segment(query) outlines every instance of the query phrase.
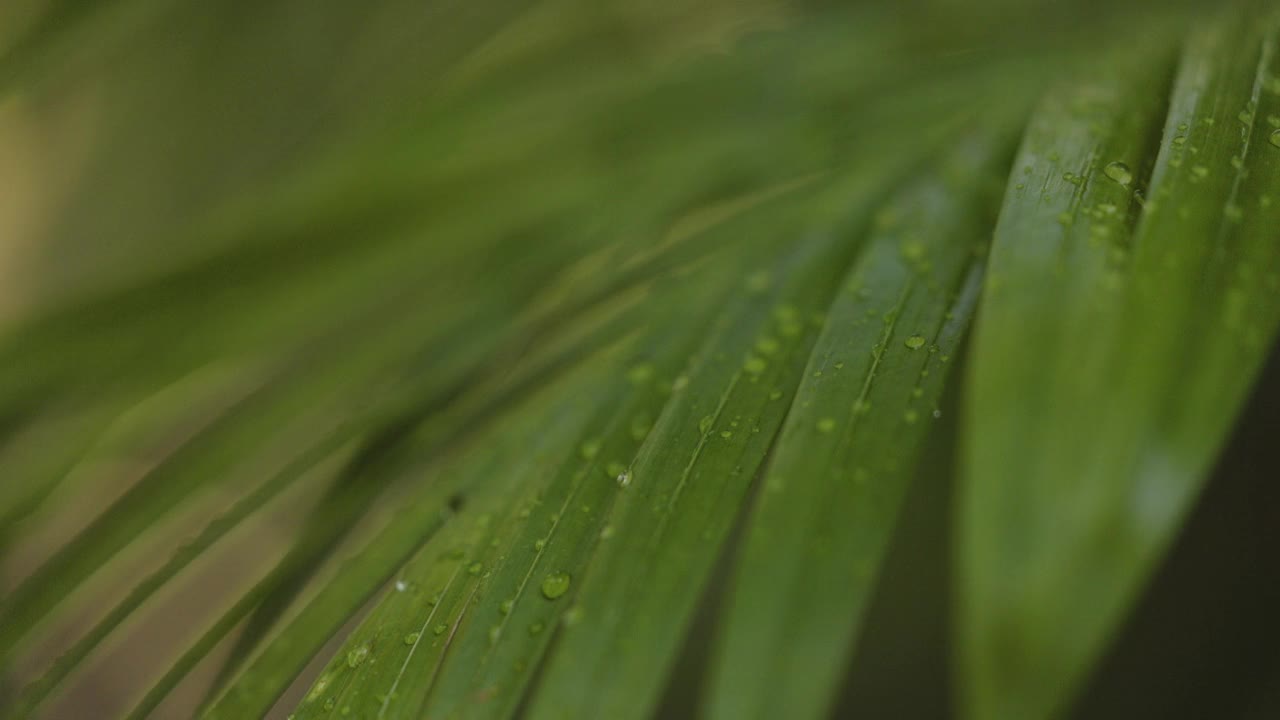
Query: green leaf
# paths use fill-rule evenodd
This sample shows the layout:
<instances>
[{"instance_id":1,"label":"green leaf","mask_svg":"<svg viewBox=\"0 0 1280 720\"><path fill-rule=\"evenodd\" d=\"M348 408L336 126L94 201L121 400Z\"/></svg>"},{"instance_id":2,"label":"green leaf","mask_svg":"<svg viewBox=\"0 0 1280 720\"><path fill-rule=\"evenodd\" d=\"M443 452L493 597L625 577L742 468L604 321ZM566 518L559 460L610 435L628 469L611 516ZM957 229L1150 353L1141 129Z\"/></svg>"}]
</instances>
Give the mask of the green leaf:
<instances>
[{"instance_id":1,"label":"green leaf","mask_svg":"<svg viewBox=\"0 0 1280 720\"><path fill-rule=\"evenodd\" d=\"M555 626L560 634L528 709L532 718L574 716L642 717L651 709L707 577L786 411L833 290L856 244L849 241L851 225L855 226L871 194L852 183L841 188L846 211L840 221L813 226L771 264L768 286L733 299L687 373L687 381L665 410L629 467L629 487L615 505L612 537L601 545L581 578L570 575L570 591L553 598L562 615Z\"/></svg>"},{"instance_id":2,"label":"green leaf","mask_svg":"<svg viewBox=\"0 0 1280 720\"><path fill-rule=\"evenodd\" d=\"M998 139L969 136L926 173L894 195L878 213L865 249L832 305L763 480L764 487L747 522L746 538L737 558L717 655L717 672L710 689L708 716L721 718L824 717L846 664L919 451L937 415L943 386L976 303L988 229L994 217L994 180L1008 158Z\"/></svg>"},{"instance_id":3,"label":"green leaf","mask_svg":"<svg viewBox=\"0 0 1280 720\"><path fill-rule=\"evenodd\" d=\"M1243 0L1211 12L1167 4L1027 1L821 3L760 0L703 3L558 0L333 3L22 0L0 9L0 157L20 156L0 212L0 286L0 462L0 716L78 713L88 687L102 716L139 697L132 718L167 711L236 719L294 712L302 718L632 718L696 710L713 717L819 717L839 698L865 715L845 670L853 653L884 670L899 661L867 656L921 640L862 642L868 603L896 603L911 591L878 587L886 547L927 543L897 517L914 468L935 432L944 384L963 410L943 420L959 446L955 688L928 673L900 684L970 717L1038 718L1069 713L1183 521L1251 389L1279 319L1280 80L1274 0ZM252 538L268 568L239 583L205 573L226 540L240 539L267 504L298 531ZM187 627L153 623L184 588L206 596ZM989 217L1008 139L1026 130L998 220ZM175 549L162 545L190 519L207 522ZM99 692L93 665L110 665L113 688ZM976 302L980 315L970 350L960 347ZM1026 126L1028 99L1044 99Z\"/></svg>"},{"instance_id":4,"label":"green leaf","mask_svg":"<svg viewBox=\"0 0 1280 720\"><path fill-rule=\"evenodd\" d=\"M434 470L437 482L422 482L408 500L410 511L397 514L384 531L351 560L263 649L225 693L208 708L205 716L234 718L264 714L315 652L406 559L421 547L424 521L447 509L448 500L461 492L468 515L450 522L437 543L428 544L420 553L429 572L438 553L446 553L448 579L474 562L464 555L469 539L488 527L494 517L481 521L470 508L476 505L484 507L509 494L518 480L536 483L536 477L554 472L557 453L570 446L598 401L595 397L601 371L553 385L458 455L457 468ZM419 577L414 567L423 560L415 560L400 575L407 591L396 591L387 598L391 613L408 603L414 608L440 590L429 574ZM394 668L395 654L403 633L378 647L382 670ZM324 704L328 692L338 690L323 675L308 698ZM444 597L431 602L432 609L446 601ZM346 659L341 655L335 662L335 667ZM427 617L434 618L437 610L431 609Z\"/></svg>"},{"instance_id":5,"label":"green leaf","mask_svg":"<svg viewBox=\"0 0 1280 720\"><path fill-rule=\"evenodd\" d=\"M1275 291L1280 250L1274 242L1280 184L1280 148L1267 140L1273 130L1262 120L1280 111L1280 96L1264 90L1276 75L1275 26L1252 15L1230 12L1190 34L1169 92L1163 55L1155 45L1124 73L1099 73L1050 97L1029 129L999 221L975 341L964 433L966 453L961 503L960 600L961 686L968 715L986 718L1045 717L1063 712L1168 545L1216 455L1275 334L1280 300Z\"/></svg>"}]
</instances>

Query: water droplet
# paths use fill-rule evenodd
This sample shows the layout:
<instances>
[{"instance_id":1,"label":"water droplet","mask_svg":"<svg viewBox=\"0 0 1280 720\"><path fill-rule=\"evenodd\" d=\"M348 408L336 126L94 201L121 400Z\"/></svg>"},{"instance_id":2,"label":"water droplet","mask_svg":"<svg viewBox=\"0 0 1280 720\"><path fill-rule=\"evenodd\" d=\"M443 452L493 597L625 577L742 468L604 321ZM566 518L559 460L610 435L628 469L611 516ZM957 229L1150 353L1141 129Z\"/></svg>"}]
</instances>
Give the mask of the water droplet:
<instances>
[{"instance_id":1,"label":"water droplet","mask_svg":"<svg viewBox=\"0 0 1280 720\"><path fill-rule=\"evenodd\" d=\"M397 580L394 585L396 592L405 592L408 586L406 582L402 580Z\"/></svg>"},{"instance_id":2,"label":"water droplet","mask_svg":"<svg viewBox=\"0 0 1280 720\"><path fill-rule=\"evenodd\" d=\"M507 599L500 604L499 609L500 614L504 615L508 615L512 610L514 606L514 599Z\"/></svg>"},{"instance_id":3,"label":"water droplet","mask_svg":"<svg viewBox=\"0 0 1280 720\"><path fill-rule=\"evenodd\" d=\"M546 545L546 539L539 539L534 542L534 547L536 551L540 551L544 549Z\"/></svg>"},{"instance_id":4,"label":"water droplet","mask_svg":"<svg viewBox=\"0 0 1280 720\"><path fill-rule=\"evenodd\" d=\"M605 525L601 530L599 534L600 539L604 540L613 537L615 530L612 525Z\"/></svg>"},{"instance_id":5,"label":"water droplet","mask_svg":"<svg viewBox=\"0 0 1280 720\"><path fill-rule=\"evenodd\" d=\"M326 711L332 711L336 705L334 698L327 698L323 705L323 709Z\"/></svg>"},{"instance_id":6,"label":"water droplet","mask_svg":"<svg viewBox=\"0 0 1280 720\"><path fill-rule=\"evenodd\" d=\"M1172 140L1172 145L1179 147L1183 146L1186 142L1186 137L1182 135L1177 135Z\"/></svg>"},{"instance_id":7,"label":"water droplet","mask_svg":"<svg viewBox=\"0 0 1280 720\"><path fill-rule=\"evenodd\" d=\"M699 422L699 431L705 435L711 428L714 422L714 417L709 415L703 417Z\"/></svg>"},{"instance_id":8,"label":"water droplet","mask_svg":"<svg viewBox=\"0 0 1280 720\"><path fill-rule=\"evenodd\" d=\"M750 355L744 363L743 367L746 372L754 375L758 375L762 373L767 369L767 365L766 361L759 357Z\"/></svg>"},{"instance_id":9,"label":"water droplet","mask_svg":"<svg viewBox=\"0 0 1280 720\"><path fill-rule=\"evenodd\" d=\"M501 633L501 626L495 625L490 628L488 632L488 639L491 644L496 643L500 637Z\"/></svg>"},{"instance_id":10,"label":"water droplet","mask_svg":"<svg viewBox=\"0 0 1280 720\"><path fill-rule=\"evenodd\" d=\"M535 622L529 626L529 635L537 635L543 631L544 627L543 623L539 622Z\"/></svg>"},{"instance_id":11,"label":"water droplet","mask_svg":"<svg viewBox=\"0 0 1280 720\"><path fill-rule=\"evenodd\" d=\"M580 453L583 459L589 460L594 458L600 450L601 444L600 440L588 440L583 443L580 448Z\"/></svg>"},{"instance_id":12,"label":"water droplet","mask_svg":"<svg viewBox=\"0 0 1280 720\"><path fill-rule=\"evenodd\" d=\"M942 411L939 409L935 409L932 413L932 417L936 419L938 419L942 417Z\"/></svg>"},{"instance_id":13,"label":"water droplet","mask_svg":"<svg viewBox=\"0 0 1280 720\"><path fill-rule=\"evenodd\" d=\"M1104 173L1107 177L1121 185L1127 187L1132 181L1132 173L1128 165L1119 161L1114 161L1104 166Z\"/></svg>"},{"instance_id":14,"label":"water droplet","mask_svg":"<svg viewBox=\"0 0 1280 720\"><path fill-rule=\"evenodd\" d=\"M1280 147L1280 129L1278 129L1269 134L1269 141L1273 146Z\"/></svg>"},{"instance_id":15,"label":"water droplet","mask_svg":"<svg viewBox=\"0 0 1280 720\"><path fill-rule=\"evenodd\" d=\"M912 335L905 340L904 343L906 347L913 350L918 349L924 346L926 342L925 337L918 335Z\"/></svg>"},{"instance_id":16,"label":"water droplet","mask_svg":"<svg viewBox=\"0 0 1280 720\"><path fill-rule=\"evenodd\" d=\"M569 590L571 582L571 578L569 574L561 572L549 575L544 579L541 585L541 592L548 600L554 600L562 596Z\"/></svg>"},{"instance_id":17,"label":"water droplet","mask_svg":"<svg viewBox=\"0 0 1280 720\"><path fill-rule=\"evenodd\" d=\"M913 409L909 409L904 414L904 420L909 424L915 423L918 419L918 412Z\"/></svg>"},{"instance_id":18,"label":"water droplet","mask_svg":"<svg viewBox=\"0 0 1280 720\"><path fill-rule=\"evenodd\" d=\"M404 644L412 646L419 641L421 634L417 632L413 632L405 635L403 639Z\"/></svg>"},{"instance_id":19,"label":"water droplet","mask_svg":"<svg viewBox=\"0 0 1280 720\"><path fill-rule=\"evenodd\" d=\"M361 645L348 652L346 659L346 664L353 669L357 668L365 662L369 654L369 647L366 645Z\"/></svg>"},{"instance_id":20,"label":"water droplet","mask_svg":"<svg viewBox=\"0 0 1280 720\"><path fill-rule=\"evenodd\" d=\"M476 562L471 564L468 568L468 573L473 576L479 576L483 571L483 564L479 562Z\"/></svg>"},{"instance_id":21,"label":"water droplet","mask_svg":"<svg viewBox=\"0 0 1280 720\"><path fill-rule=\"evenodd\" d=\"M619 487L626 488L631 482L631 474L625 470L616 476L616 481Z\"/></svg>"},{"instance_id":22,"label":"water droplet","mask_svg":"<svg viewBox=\"0 0 1280 720\"><path fill-rule=\"evenodd\" d=\"M819 432L828 433L834 430L836 426L836 422L833 418L825 417L817 420L817 428Z\"/></svg>"},{"instance_id":23,"label":"water droplet","mask_svg":"<svg viewBox=\"0 0 1280 720\"><path fill-rule=\"evenodd\" d=\"M769 395L769 400L777 400L782 398L783 394L780 390L773 390Z\"/></svg>"},{"instance_id":24,"label":"water droplet","mask_svg":"<svg viewBox=\"0 0 1280 720\"><path fill-rule=\"evenodd\" d=\"M730 439L734 433L728 430L724 430L719 433L720 437L724 439Z\"/></svg>"},{"instance_id":25,"label":"water droplet","mask_svg":"<svg viewBox=\"0 0 1280 720\"><path fill-rule=\"evenodd\" d=\"M329 675L322 675L315 683L313 687L308 693L306 697L306 701L313 702L323 695L330 683L332 679Z\"/></svg>"},{"instance_id":26,"label":"water droplet","mask_svg":"<svg viewBox=\"0 0 1280 720\"><path fill-rule=\"evenodd\" d=\"M1209 169L1202 165L1196 165L1191 168L1191 172L1194 180L1201 180L1208 177L1209 173Z\"/></svg>"},{"instance_id":27,"label":"water droplet","mask_svg":"<svg viewBox=\"0 0 1280 720\"><path fill-rule=\"evenodd\" d=\"M439 623L433 627L432 631L434 635L438 636L443 634L448 628L447 624L443 623Z\"/></svg>"}]
</instances>

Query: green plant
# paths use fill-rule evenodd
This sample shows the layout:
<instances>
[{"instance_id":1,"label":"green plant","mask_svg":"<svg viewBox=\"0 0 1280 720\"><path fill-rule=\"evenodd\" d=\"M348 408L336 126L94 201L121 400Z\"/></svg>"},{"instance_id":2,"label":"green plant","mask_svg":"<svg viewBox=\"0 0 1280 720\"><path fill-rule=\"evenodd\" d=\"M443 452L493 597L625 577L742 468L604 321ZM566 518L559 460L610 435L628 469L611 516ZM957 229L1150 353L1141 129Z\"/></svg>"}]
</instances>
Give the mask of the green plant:
<instances>
[{"instance_id":1,"label":"green plant","mask_svg":"<svg viewBox=\"0 0 1280 720\"><path fill-rule=\"evenodd\" d=\"M31 0L0 11L0 144L15 161L5 183L27 189L0 219L10 237L0 363L0 544L13 581L0 600L0 662L12 680L0 696L3 717L122 711L75 682L94 659L128 657L129 716L435 718L821 717L831 712L1018 719L1123 712L1098 678L1131 646L1159 679L1161 649L1123 634L1215 466L1250 478L1275 475L1274 456L1228 443L1248 400L1267 405L1268 385L1254 392L1280 321L1280 15L1270 3L1204 8L925 1L845 7L765 1L642 4L585 2L304 3ZM883 651L867 617L947 623L950 671L901 681L922 697L878 706L854 653ZM1268 666L1226 647L1247 670L1164 712L1270 713ZM892 554L955 561L942 592L939 567L915 572ZM1240 593L1275 598L1275 584L1255 577ZM882 609L922 601L917 615Z\"/></svg>"}]
</instances>

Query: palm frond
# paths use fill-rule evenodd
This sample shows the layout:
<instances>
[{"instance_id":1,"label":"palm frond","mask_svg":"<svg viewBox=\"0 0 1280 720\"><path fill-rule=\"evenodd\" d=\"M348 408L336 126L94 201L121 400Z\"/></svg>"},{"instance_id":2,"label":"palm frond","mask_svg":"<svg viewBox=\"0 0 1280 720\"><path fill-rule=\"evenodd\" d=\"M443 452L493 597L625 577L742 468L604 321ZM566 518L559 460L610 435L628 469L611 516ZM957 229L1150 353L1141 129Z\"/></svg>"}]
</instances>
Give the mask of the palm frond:
<instances>
[{"instance_id":1,"label":"palm frond","mask_svg":"<svg viewBox=\"0 0 1280 720\"><path fill-rule=\"evenodd\" d=\"M1238 2L1215 8L923 0L842 8L777 0L628 4L584 1L303 3L27 0L0 14L0 147L41 137L50 168L29 172L33 202L0 222L24 231L0 268L21 290L2 296L0 350L0 647L0 718L61 717L84 707L129 717L636 718L681 712L719 718L813 718L859 708L847 671L879 648L868 624L895 590L894 548L918 541L908 498L956 480L952 593L932 606L953 620L952 699L932 704L971 718L1061 718L1087 694L1206 486L1251 398L1280 322L1280 18L1272 2ZM150 658L104 700L84 681L142 635ZM145 631L183 586L209 601L160 640ZM252 547L234 578L209 568L238 539ZM6 138L5 127L49 128Z\"/></svg>"}]
</instances>

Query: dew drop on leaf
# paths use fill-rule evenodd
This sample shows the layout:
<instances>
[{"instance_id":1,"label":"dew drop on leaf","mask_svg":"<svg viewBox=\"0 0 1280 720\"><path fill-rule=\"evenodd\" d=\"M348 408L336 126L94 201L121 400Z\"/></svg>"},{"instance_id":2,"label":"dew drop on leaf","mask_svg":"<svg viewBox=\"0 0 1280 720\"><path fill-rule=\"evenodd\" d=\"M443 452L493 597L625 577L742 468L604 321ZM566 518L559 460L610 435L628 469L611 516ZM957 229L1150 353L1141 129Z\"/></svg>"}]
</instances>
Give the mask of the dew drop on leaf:
<instances>
[{"instance_id":1,"label":"dew drop on leaf","mask_svg":"<svg viewBox=\"0 0 1280 720\"><path fill-rule=\"evenodd\" d=\"M1280 128L1272 132L1269 136L1269 141L1272 145L1276 147L1280 147Z\"/></svg>"},{"instance_id":2,"label":"dew drop on leaf","mask_svg":"<svg viewBox=\"0 0 1280 720\"><path fill-rule=\"evenodd\" d=\"M904 343L907 348L914 350L923 347L926 341L924 337L919 335L912 335L906 339Z\"/></svg>"},{"instance_id":3,"label":"dew drop on leaf","mask_svg":"<svg viewBox=\"0 0 1280 720\"><path fill-rule=\"evenodd\" d=\"M1125 163L1118 161L1114 161L1105 166L1104 173L1107 177L1123 186L1128 186L1132 180L1132 174L1130 169Z\"/></svg>"},{"instance_id":4,"label":"dew drop on leaf","mask_svg":"<svg viewBox=\"0 0 1280 720\"><path fill-rule=\"evenodd\" d=\"M346 659L347 666L354 669L359 667L367 658L369 654L369 649L367 645L361 645L348 652Z\"/></svg>"},{"instance_id":5,"label":"dew drop on leaf","mask_svg":"<svg viewBox=\"0 0 1280 720\"><path fill-rule=\"evenodd\" d=\"M541 585L541 592L548 600L554 600L564 595L570 589L571 579L569 574L561 572L549 575L544 579Z\"/></svg>"}]
</instances>

